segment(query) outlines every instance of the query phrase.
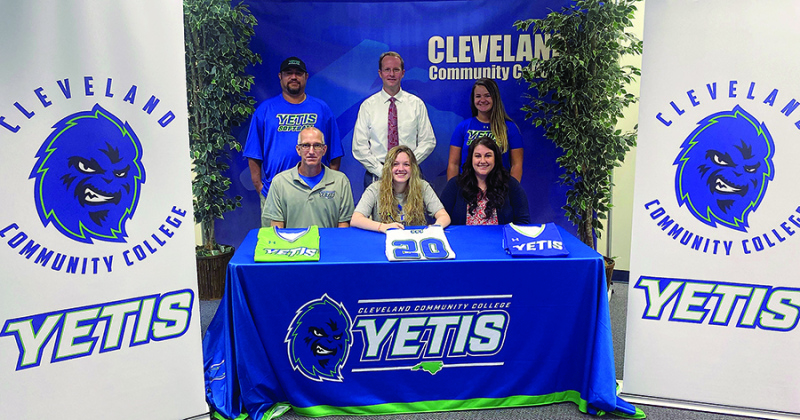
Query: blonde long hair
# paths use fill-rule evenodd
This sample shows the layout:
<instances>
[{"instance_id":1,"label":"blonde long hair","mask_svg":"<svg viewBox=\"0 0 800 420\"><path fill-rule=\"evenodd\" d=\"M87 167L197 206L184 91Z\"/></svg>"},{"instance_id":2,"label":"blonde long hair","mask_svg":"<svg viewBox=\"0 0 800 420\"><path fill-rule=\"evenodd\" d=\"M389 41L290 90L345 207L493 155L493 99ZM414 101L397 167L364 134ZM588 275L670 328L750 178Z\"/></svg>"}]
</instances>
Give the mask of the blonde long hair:
<instances>
[{"instance_id":1,"label":"blonde long hair","mask_svg":"<svg viewBox=\"0 0 800 420\"><path fill-rule=\"evenodd\" d=\"M407 153L411 166L411 172L405 192L406 196L406 203L404 209L405 217L404 224L411 226L421 226L427 224L423 195L423 183L419 167L412 150L403 144L394 147L387 153L380 181L378 206L379 214L382 223L399 222L398 201L395 197L393 187L392 166L400 153Z\"/></svg>"},{"instance_id":2,"label":"blonde long hair","mask_svg":"<svg viewBox=\"0 0 800 420\"><path fill-rule=\"evenodd\" d=\"M480 78L474 84L471 93L471 108L473 117L478 116L478 111L475 105L475 90L477 86L482 86L487 89L493 102L492 110L490 112L490 123L491 131L502 153L507 152L509 147L506 121L513 121L506 112L502 101L500 97L499 87L493 79L487 78Z\"/></svg>"}]
</instances>

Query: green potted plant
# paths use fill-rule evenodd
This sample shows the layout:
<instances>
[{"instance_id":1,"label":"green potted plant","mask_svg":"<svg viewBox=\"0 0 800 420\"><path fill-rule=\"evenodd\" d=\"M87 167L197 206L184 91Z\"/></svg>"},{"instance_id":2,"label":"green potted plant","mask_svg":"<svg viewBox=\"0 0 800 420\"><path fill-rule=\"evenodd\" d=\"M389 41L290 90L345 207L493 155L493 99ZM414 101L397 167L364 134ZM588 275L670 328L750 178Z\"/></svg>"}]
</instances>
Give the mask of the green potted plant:
<instances>
[{"instance_id":1,"label":"green potted plant","mask_svg":"<svg viewBox=\"0 0 800 420\"><path fill-rule=\"evenodd\" d=\"M210 299L221 298L224 286L225 268L233 253L233 247L216 243L214 227L216 220L223 218L223 214L240 206L241 197L225 197L231 182L223 173L229 168L230 149L241 150L241 146L230 131L244 122L254 111L255 99L248 94L255 78L245 72L247 66L262 62L260 56L250 50L249 43L255 32L256 19L242 3L232 6L229 0L183 0L190 146L194 174L193 185L195 222L201 225L202 245L197 247L199 293L201 298Z\"/></svg>"},{"instance_id":2,"label":"green potted plant","mask_svg":"<svg viewBox=\"0 0 800 420\"><path fill-rule=\"evenodd\" d=\"M636 143L636 130L626 133L616 128L623 109L638 99L626 90L634 77L640 75L640 68L620 65L620 57L629 54L641 54L643 42L627 30L632 24L636 0L579 0L566 6L559 12L551 12L545 18L516 21L516 29L552 34L546 41L546 45L552 52L552 58L535 58L523 69L523 77L529 87L528 103L522 108L534 125L544 127L546 137L564 152L556 161L565 172L560 176L562 183L568 187L564 209L566 217L577 226L580 240L596 249L594 238L599 236L611 204L613 170L623 162L626 154Z\"/></svg>"}]
</instances>

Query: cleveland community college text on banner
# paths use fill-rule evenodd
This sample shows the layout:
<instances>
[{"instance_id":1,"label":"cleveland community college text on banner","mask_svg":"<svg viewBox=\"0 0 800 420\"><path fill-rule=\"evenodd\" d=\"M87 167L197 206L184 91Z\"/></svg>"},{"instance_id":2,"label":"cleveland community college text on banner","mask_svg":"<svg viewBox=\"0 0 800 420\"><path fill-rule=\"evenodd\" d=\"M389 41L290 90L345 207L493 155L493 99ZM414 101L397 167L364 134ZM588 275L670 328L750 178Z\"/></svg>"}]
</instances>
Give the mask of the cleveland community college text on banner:
<instances>
[{"instance_id":1,"label":"cleveland community college text on banner","mask_svg":"<svg viewBox=\"0 0 800 420\"><path fill-rule=\"evenodd\" d=\"M0 142L3 146L3 163L0 167L4 203L0 211L0 375L0 408L4 418L161 419L187 418L205 413L194 256L194 238L186 114L182 3L174 0L115 3L73 0L54 3L4 1L0 24Z\"/></svg>"},{"instance_id":2,"label":"cleveland community college text on banner","mask_svg":"<svg viewBox=\"0 0 800 420\"><path fill-rule=\"evenodd\" d=\"M798 51L783 47L800 39L795 27L800 11L794 2L738 2L709 1L703 2L647 2L640 116L641 135L637 158L624 389L627 398L636 401L650 401L687 406L704 403L709 410L775 417L800 413L796 351L800 344L797 326L800 315L800 281L795 264L800 254L800 190L796 186L800 171L795 162L800 155L800 85L794 71L800 64Z\"/></svg>"}]
</instances>

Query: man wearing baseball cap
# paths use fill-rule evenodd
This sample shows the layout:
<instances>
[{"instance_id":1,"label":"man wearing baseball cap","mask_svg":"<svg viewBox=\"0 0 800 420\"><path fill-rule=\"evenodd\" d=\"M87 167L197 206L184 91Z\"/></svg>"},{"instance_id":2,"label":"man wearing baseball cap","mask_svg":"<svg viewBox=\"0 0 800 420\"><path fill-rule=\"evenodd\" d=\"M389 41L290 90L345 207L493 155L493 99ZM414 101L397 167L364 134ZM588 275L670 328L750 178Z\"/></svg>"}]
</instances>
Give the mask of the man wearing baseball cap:
<instances>
[{"instance_id":1,"label":"man wearing baseball cap","mask_svg":"<svg viewBox=\"0 0 800 420\"><path fill-rule=\"evenodd\" d=\"M301 159L295 149L299 132L305 128L315 127L323 133L328 148L321 162L332 169L338 170L343 151L339 132L335 117L326 103L305 93L305 87L309 76L304 62L296 57L289 57L281 63L278 74L282 93L261 103L253 114L243 155L248 158L253 185L260 194L262 209L274 176L283 171L295 167Z\"/></svg>"}]
</instances>

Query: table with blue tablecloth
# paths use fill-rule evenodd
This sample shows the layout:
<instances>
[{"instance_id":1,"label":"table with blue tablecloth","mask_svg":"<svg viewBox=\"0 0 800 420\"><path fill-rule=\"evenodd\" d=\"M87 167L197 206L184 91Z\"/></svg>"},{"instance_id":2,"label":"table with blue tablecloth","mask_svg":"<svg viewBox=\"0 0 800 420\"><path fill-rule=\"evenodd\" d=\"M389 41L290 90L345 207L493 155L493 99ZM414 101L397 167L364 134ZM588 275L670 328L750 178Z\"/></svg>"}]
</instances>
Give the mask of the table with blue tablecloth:
<instances>
[{"instance_id":1,"label":"table with blue tablecloth","mask_svg":"<svg viewBox=\"0 0 800 420\"><path fill-rule=\"evenodd\" d=\"M502 226L450 226L444 232L457 258L450 260L387 262L383 234L355 229L320 229L320 258L319 262L254 263L257 229L248 234L228 265L225 295L204 338L207 398L219 417L234 418L248 412L253 419L271 418L290 408L305 416L384 414L527 406L572 401L584 412L599 414L610 412L642 417L642 413L617 397L612 340L602 256L559 227L568 256L559 258L510 258L502 247Z\"/></svg>"}]
</instances>

